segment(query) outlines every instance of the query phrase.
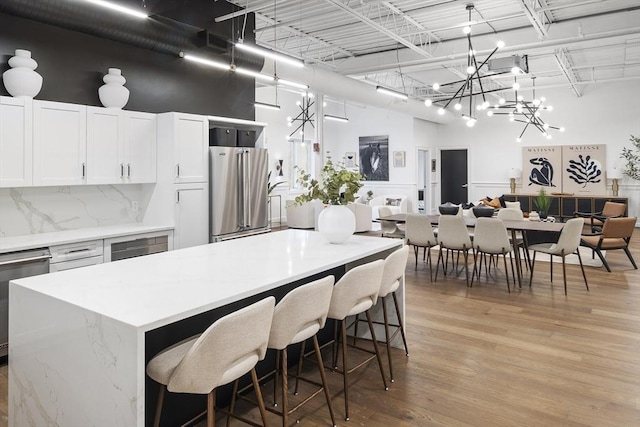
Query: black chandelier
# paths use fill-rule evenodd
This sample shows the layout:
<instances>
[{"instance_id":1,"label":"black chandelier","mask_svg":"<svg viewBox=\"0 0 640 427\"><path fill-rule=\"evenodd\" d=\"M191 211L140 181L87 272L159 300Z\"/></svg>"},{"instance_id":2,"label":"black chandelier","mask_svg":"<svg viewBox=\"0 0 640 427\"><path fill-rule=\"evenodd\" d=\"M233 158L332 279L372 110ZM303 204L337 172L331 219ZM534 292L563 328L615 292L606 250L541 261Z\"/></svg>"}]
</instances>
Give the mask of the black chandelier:
<instances>
[{"instance_id":1,"label":"black chandelier","mask_svg":"<svg viewBox=\"0 0 640 427\"><path fill-rule=\"evenodd\" d=\"M313 99L313 95L310 93L303 93L303 101L297 101L296 104L300 109L299 113L295 118L287 117L287 125L291 127L298 122L300 124L288 135L288 139L293 139L294 134L299 133L303 142L305 139L305 128L308 123L313 128L315 128L314 121L315 114L311 108L315 103Z\"/></svg>"}]
</instances>

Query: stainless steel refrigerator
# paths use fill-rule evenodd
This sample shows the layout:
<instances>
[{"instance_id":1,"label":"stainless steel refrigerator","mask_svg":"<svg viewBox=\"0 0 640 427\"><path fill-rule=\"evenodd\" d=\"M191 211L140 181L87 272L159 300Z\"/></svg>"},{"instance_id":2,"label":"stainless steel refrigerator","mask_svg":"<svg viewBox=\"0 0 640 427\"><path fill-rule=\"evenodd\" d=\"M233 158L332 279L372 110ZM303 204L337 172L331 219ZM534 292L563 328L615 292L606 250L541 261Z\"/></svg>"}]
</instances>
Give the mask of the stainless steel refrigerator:
<instances>
[{"instance_id":1,"label":"stainless steel refrigerator","mask_svg":"<svg viewBox=\"0 0 640 427\"><path fill-rule=\"evenodd\" d=\"M215 146L209 148L210 173L210 241L214 242L247 234L263 232L268 230L268 217L267 213L268 195L268 157L266 149L258 148L230 147Z\"/></svg>"}]
</instances>

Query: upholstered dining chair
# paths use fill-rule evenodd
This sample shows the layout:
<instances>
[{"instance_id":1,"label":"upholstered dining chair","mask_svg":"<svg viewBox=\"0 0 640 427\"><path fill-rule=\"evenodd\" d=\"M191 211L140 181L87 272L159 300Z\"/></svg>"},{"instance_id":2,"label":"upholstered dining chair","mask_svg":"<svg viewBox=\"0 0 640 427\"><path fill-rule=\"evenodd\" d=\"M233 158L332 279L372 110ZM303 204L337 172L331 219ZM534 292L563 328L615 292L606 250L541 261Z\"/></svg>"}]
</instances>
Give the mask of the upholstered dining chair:
<instances>
[{"instance_id":1,"label":"upholstered dining chair","mask_svg":"<svg viewBox=\"0 0 640 427\"><path fill-rule=\"evenodd\" d=\"M528 244L526 240L526 235L520 231L516 231L516 244L513 246L518 248L519 250L522 249L523 257L526 261L525 265L528 270L530 267L531 261L528 248ZM497 218L503 220L525 221L523 212L519 209L513 208L503 208L498 211ZM521 269L521 266L518 267ZM519 202L515 202L519 204ZM511 239L511 235L509 238Z\"/></svg>"},{"instance_id":2,"label":"upholstered dining chair","mask_svg":"<svg viewBox=\"0 0 640 427\"><path fill-rule=\"evenodd\" d=\"M431 248L438 245L438 241L430 222L429 218L425 215L421 214L407 214L405 236L407 240L407 244L413 246L416 264L414 269L417 269L419 249L423 247L423 261L428 258L427 263L428 261L430 272L430 279L433 280L431 254Z\"/></svg>"},{"instance_id":3,"label":"upholstered dining chair","mask_svg":"<svg viewBox=\"0 0 640 427\"><path fill-rule=\"evenodd\" d=\"M382 237L402 238L406 237L404 231L400 230L397 225L396 221L387 221L383 219L393 214L390 208L386 206L382 206L378 208L379 217L379 221L381 225Z\"/></svg>"},{"instance_id":4,"label":"upholstered dining chair","mask_svg":"<svg viewBox=\"0 0 640 427\"><path fill-rule=\"evenodd\" d=\"M469 281L468 261L469 251L473 249L470 236L465 222L462 216L446 215L440 215L439 219L438 234L438 239L440 247L435 277L435 281L437 281L438 272L441 261L442 262L444 274L446 275L446 268L443 256L443 251L447 251L446 255L448 259L448 250L456 251L458 253L463 252L464 257L466 280L467 286L471 285Z\"/></svg>"},{"instance_id":5,"label":"upholstered dining chair","mask_svg":"<svg viewBox=\"0 0 640 427\"><path fill-rule=\"evenodd\" d=\"M550 255L550 274L551 282L553 282L553 256L560 256L562 261L564 288L565 295L567 295L567 289L565 257L571 254L576 253L578 257L587 292L589 290L586 276L580 253L578 249L580 242L581 234L584 223L583 218L574 218L567 221L561 232L557 243L542 243L529 246L529 249L534 251L532 261L529 285L531 287L535 265L536 253L541 252Z\"/></svg>"},{"instance_id":6,"label":"upholstered dining chair","mask_svg":"<svg viewBox=\"0 0 640 427\"><path fill-rule=\"evenodd\" d=\"M475 225L475 231L473 243L474 250L474 266L471 283L471 287L477 272L478 280L481 274L483 258L485 260L484 254L494 255L498 256L502 254L504 263L505 273L508 291L510 294L509 275L507 265L507 255L513 251L513 247L509 239L506 228L500 219L496 218L477 218ZM515 272L513 263L513 259L510 255L509 259L511 265L512 277L515 285ZM481 260L478 266L478 258Z\"/></svg>"},{"instance_id":7,"label":"upholstered dining chair","mask_svg":"<svg viewBox=\"0 0 640 427\"><path fill-rule=\"evenodd\" d=\"M266 415L264 402L260 390L255 369L256 363L265 358L275 303L275 297L268 297L256 303L220 318L201 334L178 343L162 351L151 359L146 368L148 376L161 385L158 397L154 426L159 427L165 390L174 393L207 394L207 409L190 423L207 413L207 427L213 427L215 423L215 393L217 387L230 383L249 372L256 392L263 425L266 425Z\"/></svg>"},{"instance_id":8,"label":"upholstered dining chair","mask_svg":"<svg viewBox=\"0 0 640 427\"><path fill-rule=\"evenodd\" d=\"M603 211L590 213L586 212L575 212L574 216L584 218L584 224L590 226L591 233L595 233L601 230L605 220L608 218L615 218L624 216L627 208L626 204L622 203L608 201L604 203Z\"/></svg>"},{"instance_id":9,"label":"upholstered dining chair","mask_svg":"<svg viewBox=\"0 0 640 427\"><path fill-rule=\"evenodd\" d=\"M599 257L607 271L611 272L610 267L602 253L603 250L615 250L620 249L624 250L634 269L638 269L635 261L628 247L635 225L637 218L633 217L625 217L621 218L607 218L604 222L601 233L593 235L582 235L580 244L591 249Z\"/></svg>"}]
</instances>

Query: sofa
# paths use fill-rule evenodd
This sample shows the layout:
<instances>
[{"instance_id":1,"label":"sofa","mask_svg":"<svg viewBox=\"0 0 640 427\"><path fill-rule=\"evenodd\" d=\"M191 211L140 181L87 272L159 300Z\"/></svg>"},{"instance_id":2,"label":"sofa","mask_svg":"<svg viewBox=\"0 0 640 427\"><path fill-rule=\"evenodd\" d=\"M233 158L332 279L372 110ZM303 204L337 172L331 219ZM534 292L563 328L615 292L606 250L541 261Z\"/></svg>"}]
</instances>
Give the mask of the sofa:
<instances>
[{"instance_id":1,"label":"sofa","mask_svg":"<svg viewBox=\"0 0 640 427\"><path fill-rule=\"evenodd\" d=\"M373 198L370 200L369 205L372 209L371 216L372 220L377 220L379 217L378 208L382 206L390 207L392 214L401 213L407 213L409 206L408 196L404 195L382 195Z\"/></svg>"},{"instance_id":2,"label":"sofa","mask_svg":"<svg viewBox=\"0 0 640 427\"><path fill-rule=\"evenodd\" d=\"M370 231L372 227L372 207L366 204L355 202L357 203L350 203L346 206L354 213L356 221L356 226L355 233Z\"/></svg>"},{"instance_id":3,"label":"sofa","mask_svg":"<svg viewBox=\"0 0 640 427\"><path fill-rule=\"evenodd\" d=\"M296 205L293 200L286 200L286 209L287 225L289 228L312 229L316 228L316 219L317 215L316 212L318 205L317 201L305 202L300 205Z\"/></svg>"}]
</instances>

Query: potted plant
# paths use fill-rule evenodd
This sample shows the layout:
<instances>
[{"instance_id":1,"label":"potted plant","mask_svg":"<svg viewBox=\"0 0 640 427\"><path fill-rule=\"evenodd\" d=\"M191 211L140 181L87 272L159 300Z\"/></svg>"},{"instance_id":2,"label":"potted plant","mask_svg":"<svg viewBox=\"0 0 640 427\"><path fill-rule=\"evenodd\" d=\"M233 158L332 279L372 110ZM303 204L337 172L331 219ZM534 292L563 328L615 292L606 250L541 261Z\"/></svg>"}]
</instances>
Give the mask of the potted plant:
<instances>
[{"instance_id":1,"label":"potted plant","mask_svg":"<svg viewBox=\"0 0 640 427\"><path fill-rule=\"evenodd\" d=\"M551 198L546 192L544 188L541 188L539 192L534 201L538 211L540 219L546 219L547 217L549 208L551 204Z\"/></svg>"},{"instance_id":2,"label":"potted plant","mask_svg":"<svg viewBox=\"0 0 640 427\"><path fill-rule=\"evenodd\" d=\"M362 186L362 175L357 171L348 169L343 163L334 164L329 155L321 171L319 180L312 178L310 174L301 169L297 180L307 192L295 197L295 204L319 200L325 205L318 218L318 230L332 243L341 243L347 240L355 230L355 217L352 211L345 206L350 202L354 202L356 194Z\"/></svg>"},{"instance_id":3,"label":"potted plant","mask_svg":"<svg viewBox=\"0 0 640 427\"><path fill-rule=\"evenodd\" d=\"M368 191L367 192L367 201L371 201L373 197L373 192L374 191L370 190Z\"/></svg>"}]
</instances>

